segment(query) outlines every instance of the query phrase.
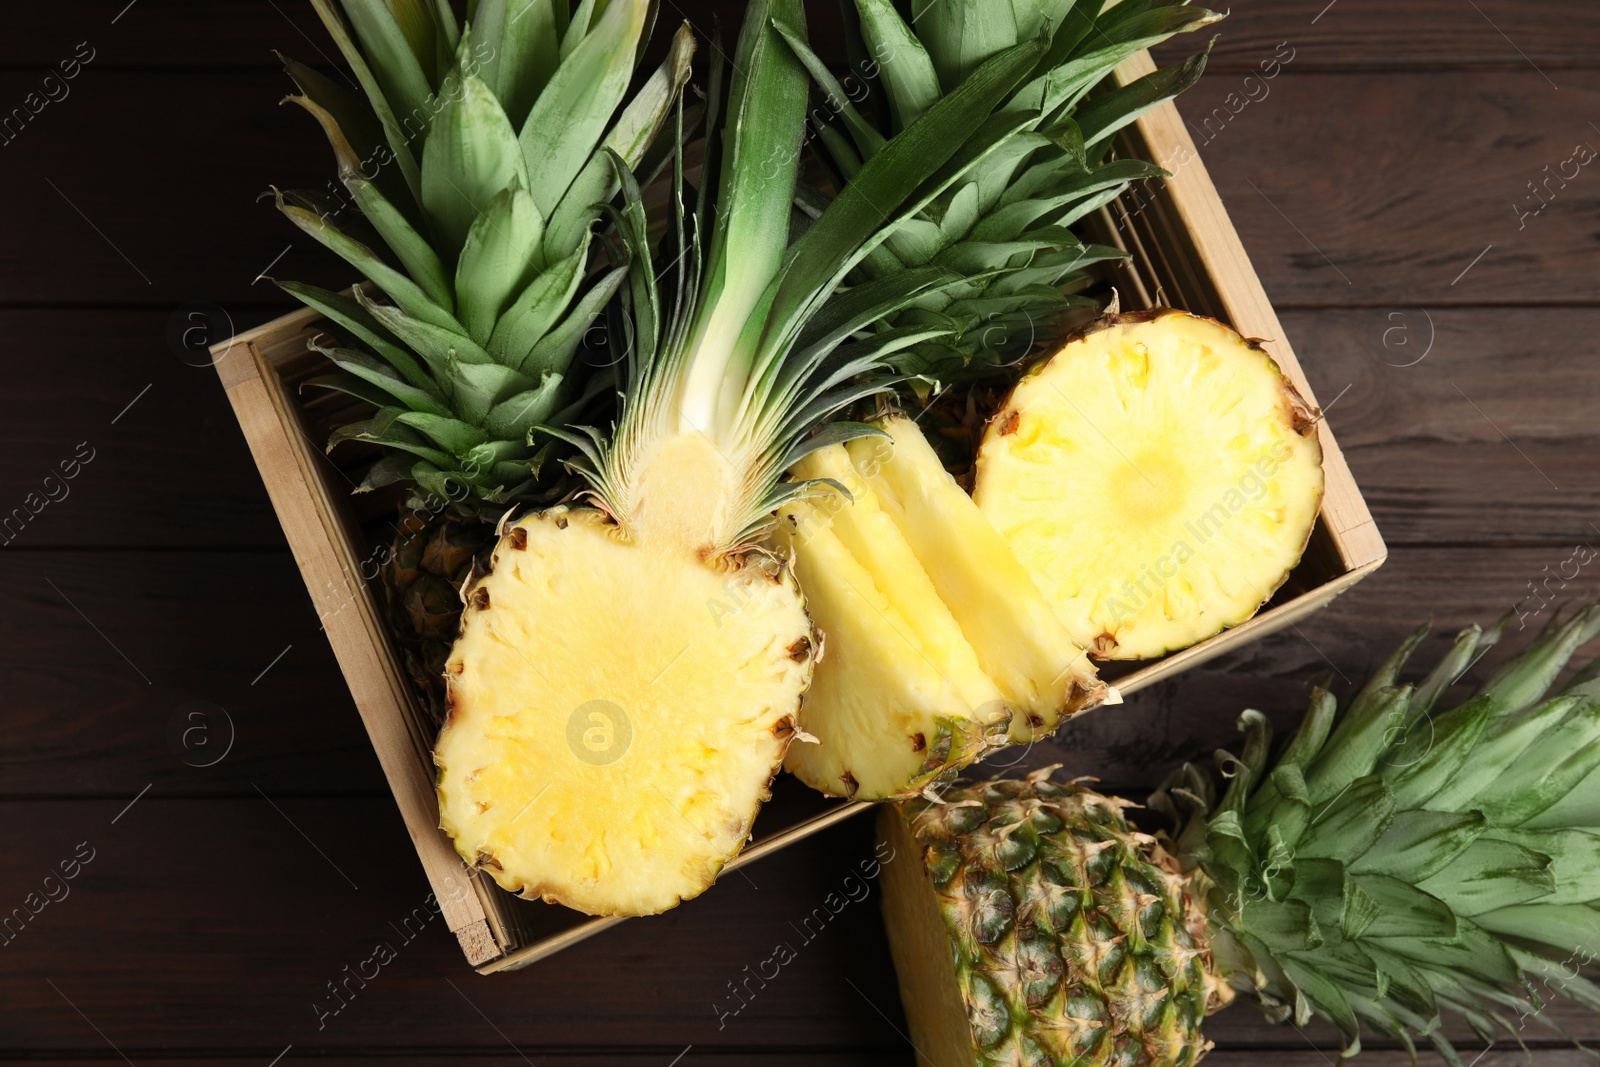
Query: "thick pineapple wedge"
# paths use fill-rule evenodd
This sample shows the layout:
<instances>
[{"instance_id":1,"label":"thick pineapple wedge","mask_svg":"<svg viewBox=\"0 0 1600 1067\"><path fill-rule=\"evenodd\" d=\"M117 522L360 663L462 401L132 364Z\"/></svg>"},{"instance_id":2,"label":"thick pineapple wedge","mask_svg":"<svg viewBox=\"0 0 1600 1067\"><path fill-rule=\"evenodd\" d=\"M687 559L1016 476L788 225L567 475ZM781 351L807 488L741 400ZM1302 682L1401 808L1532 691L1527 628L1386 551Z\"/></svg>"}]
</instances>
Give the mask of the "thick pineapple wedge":
<instances>
[{"instance_id":1,"label":"thick pineapple wedge","mask_svg":"<svg viewBox=\"0 0 1600 1067\"><path fill-rule=\"evenodd\" d=\"M823 651L801 711L802 729L817 741L802 739L789 750L785 769L821 791L868 801L914 795L948 768L965 766L1005 739L1011 711L901 533L851 461L844 446L835 445L812 454L794 469L797 478L834 480L848 491L795 502L782 511L775 540L791 554L813 619L823 636Z\"/></svg>"},{"instance_id":2,"label":"thick pineapple wedge","mask_svg":"<svg viewBox=\"0 0 1600 1067\"><path fill-rule=\"evenodd\" d=\"M954 481L913 420L893 416L879 423L890 439L858 439L847 446L856 465L898 527L974 649L979 663L1016 710L1009 732L1012 743L1024 743L1052 732L1065 717L1100 702L1107 694L1086 654L1059 620L1024 567L964 490Z\"/></svg>"},{"instance_id":3,"label":"thick pineapple wedge","mask_svg":"<svg viewBox=\"0 0 1600 1067\"><path fill-rule=\"evenodd\" d=\"M760 556L700 562L677 550L630 542L598 510L556 508L511 524L498 542L492 571L467 587L461 634L446 668L450 713L435 750L442 824L464 859L489 872L503 888L593 914L638 915L660 912L704 890L747 839L759 804L795 730L798 705L811 673L813 631L791 576Z\"/></svg>"},{"instance_id":4,"label":"thick pineapple wedge","mask_svg":"<svg viewBox=\"0 0 1600 1067\"><path fill-rule=\"evenodd\" d=\"M1104 692L1086 655L1071 640L1031 581L910 420L893 417L880 423L888 436L822 448L793 468L796 478L833 481L845 490L791 503L781 512L777 542L790 553L824 645L801 714L802 740L790 749L785 767L816 789L865 801L912 796L947 772L965 766L1000 744L1030 740L1054 729L1065 716L1101 700Z\"/></svg>"},{"instance_id":5,"label":"thick pineapple wedge","mask_svg":"<svg viewBox=\"0 0 1600 1067\"><path fill-rule=\"evenodd\" d=\"M979 452L974 498L1071 632L1098 659L1144 659L1186 647L1252 616L1286 578L1303 553L1320 506L1324 482L1314 414L1262 348L1215 321L1168 309L1106 318L1023 378L990 424Z\"/></svg>"}]
</instances>

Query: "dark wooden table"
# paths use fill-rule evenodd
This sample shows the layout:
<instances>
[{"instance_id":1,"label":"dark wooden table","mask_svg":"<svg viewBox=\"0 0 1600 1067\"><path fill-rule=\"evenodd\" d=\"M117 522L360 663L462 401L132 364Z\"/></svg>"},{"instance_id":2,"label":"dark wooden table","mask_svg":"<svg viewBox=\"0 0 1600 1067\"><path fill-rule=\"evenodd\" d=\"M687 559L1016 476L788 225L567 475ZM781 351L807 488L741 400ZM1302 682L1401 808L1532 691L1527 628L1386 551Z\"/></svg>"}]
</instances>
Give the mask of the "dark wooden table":
<instances>
[{"instance_id":1,"label":"dark wooden table","mask_svg":"<svg viewBox=\"0 0 1600 1067\"><path fill-rule=\"evenodd\" d=\"M39 914L0 935L0 1060L36 1063L344 1063L911 1065L876 896L850 906L738 1014L718 1019L729 990L869 851L869 820L858 820L773 857L664 917L629 923L520 974L478 978L438 919L407 938L402 921L423 905L427 885L213 371L184 364L168 340L191 302L215 303L242 329L285 308L260 272L343 284L346 274L255 197L270 184L316 186L332 174L324 143L304 114L275 105L286 88L269 48L314 61L333 50L301 0L96 0L8 5L0 16L0 119L38 90L57 97L0 140L0 335L6 348L0 512L52 497L34 520L1 536L0 917L33 903ZM1600 545L1600 167L1565 162L1600 147L1600 5L1499 0L1236 0L1205 79L1180 105L1392 549L1386 568L1308 623L1064 729L1055 746L1062 762L1136 795L1177 763L1233 739L1233 715L1248 704L1291 722L1314 679L1328 673L1342 692L1410 627L1431 614L1442 632L1499 614L1536 584L1567 600L1600 592L1593 563L1562 587L1578 545ZM1271 1028L1245 1006L1214 1019L1215 1063L1317 1067L1338 1048L1327 1027ZM396 955L343 1006L329 992L382 944ZM1580 1062L1554 1031L1525 1033L1539 1063ZM1600 1040L1600 1020L1557 1008L1551 1017ZM64 889L45 876L73 855L90 857ZM1363 1062L1400 1064L1405 1054L1375 1040ZM1504 1041L1479 1061L1496 1067L1521 1054ZM51 68L77 59L76 78L44 83Z\"/></svg>"}]
</instances>

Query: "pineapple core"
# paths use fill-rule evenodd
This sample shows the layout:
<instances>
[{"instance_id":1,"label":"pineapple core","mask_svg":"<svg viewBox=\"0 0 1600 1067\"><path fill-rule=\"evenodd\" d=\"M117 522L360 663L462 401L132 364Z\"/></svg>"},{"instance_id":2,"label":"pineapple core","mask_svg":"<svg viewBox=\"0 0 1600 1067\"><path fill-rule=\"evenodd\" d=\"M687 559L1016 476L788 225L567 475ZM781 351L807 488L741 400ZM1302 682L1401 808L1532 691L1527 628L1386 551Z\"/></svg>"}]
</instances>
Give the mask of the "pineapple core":
<instances>
[{"instance_id":1,"label":"pineapple core","mask_svg":"<svg viewBox=\"0 0 1600 1067\"><path fill-rule=\"evenodd\" d=\"M974 498L1076 639L1100 659L1142 659L1184 648L1252 616L1281 584L1301 557L1319 508L1324 483L1315 418L1262 348L1216 322L1177 311L1154 316L1129 316L1067 345L1021 382L990 424L979 452Z\"/></svg>"}]
</instances>

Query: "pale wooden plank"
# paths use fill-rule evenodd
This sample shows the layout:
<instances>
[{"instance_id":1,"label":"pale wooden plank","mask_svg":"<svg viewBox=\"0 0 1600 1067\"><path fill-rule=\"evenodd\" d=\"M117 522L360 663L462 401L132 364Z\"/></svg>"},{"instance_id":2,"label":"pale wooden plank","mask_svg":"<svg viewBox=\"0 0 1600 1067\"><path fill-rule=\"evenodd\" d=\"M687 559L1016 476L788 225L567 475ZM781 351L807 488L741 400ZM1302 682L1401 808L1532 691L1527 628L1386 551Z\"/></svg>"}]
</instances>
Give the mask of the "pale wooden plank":
<instances>
[{"instance_id":1,"label":"pale wooden plank","mask_svg":"<svg viewBox=\"0 0 1600 1067\"><path fill-rule=\"evenodd\" d=\"M426 756L427 744L415 727L417 716L403 671L399 670L370 589L359 576L360 554L340 521L338 506L329 497L329 489L261 346L299 337L299 320L292 316L286 339L264 334L259 341L224 342L217 367L317 609L429 877L449 923L473 963L483 963L501 952L489 930L481 883L470 874L438 826L437 804Z\"/></svg>"}]
</instances>

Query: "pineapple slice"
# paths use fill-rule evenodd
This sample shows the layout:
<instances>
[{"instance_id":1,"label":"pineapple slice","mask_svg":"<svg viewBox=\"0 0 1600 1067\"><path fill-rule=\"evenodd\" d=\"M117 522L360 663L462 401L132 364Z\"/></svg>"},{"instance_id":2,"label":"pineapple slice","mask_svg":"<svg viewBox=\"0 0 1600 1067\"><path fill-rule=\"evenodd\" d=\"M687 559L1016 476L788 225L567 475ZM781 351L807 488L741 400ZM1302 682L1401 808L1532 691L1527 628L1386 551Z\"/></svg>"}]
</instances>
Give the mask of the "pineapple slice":
<instances>
[{"instance_id":1,"label":"pineapple slice","mask_svg":"<svg viewBox=\"0 0 1600 1067\"><path fill-rule=\"evenodd\" d=\"M1261 347L1213 320L1164 309L1105 319L1023 378L989 426L979 452L974 498L1029 573L1076 640L1102 659L1143 659L1183 648L1251 617L1281 584L1302 556L1318 512L1324 484L1315 415Z\"/></svg>"},{"instance_id":2,"label":"pineapple slice","mask_svg":"<svg viewBox=\"0 0 1600 1067\"><path fill-rule=\"evenodd\" d=\"M814 634L791 576L763 556L725 557L706 563L677 548L630 542L597 510L556 508L512 524L497 546L492 572L467 587L461 634L446 668L450 714L435 748L441 823L465 860L488 871L503 888L593 914L640 915L660 912L704 890L748 838L754 817L795 730L797 708L810 676Z\"/></svg>"},{"instance_id":3,"label":"pineapple slice","mask_svg":"<svg viewBox=\"0 0 1600 1067\"><path fill-rule=\"evenodd\" d=\"M913 420L893 416L879 423L890 439L861 438L847 445L853 460L904 537L971 644L982 667L1016 711L1009 732L1012 743L1025 743L1051 733L1065 717L1102 701L1108 693L1079 644L1075 643L1023 566L965 491L954 481Z\"/></svg>"},{"instance_id":4,"label":"pineapple slice","mask_svg":"<svg viewBox=\"0 0 1600 1067\"><path fill-rule=\"evenodd\" d=\"M849 494L827 493L790 504L781 512L777 542L789 552L824 644L801 713L802 742L790 749L785 767L815 789L863 800L908 797L1001 744L1032 740L1053 730L1064 717L1100 701L1106 693L1086 655L1073 642L1011 552L940 463L913 421L896 417L879 423L887 435L819 449L793 468L796 478L833 481Z\"/></svg>"},{"instance_id":5,"label":"pineapple slice","mask_svg":"<svg viewBox=\"0 0 1600 1067\"><path fill-rule=\"evenodd\" d=\"M798 478L832 480L845 487L851 499L835 493L793 503L781 511L776 541L793 555L809 612L822 635L823 650L801 712L801 729L819 740L811 744L804 738L790 749L785 768L815 789L864 801L914 795L948 768L964 766L1004 739L1011 711L907 543L840 444L813 453L793 469Z\"/></svg>"}]
</instances>

